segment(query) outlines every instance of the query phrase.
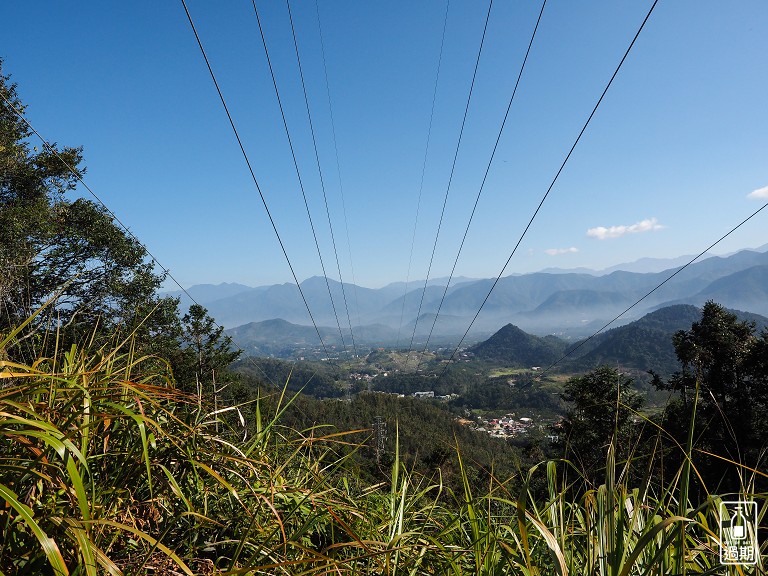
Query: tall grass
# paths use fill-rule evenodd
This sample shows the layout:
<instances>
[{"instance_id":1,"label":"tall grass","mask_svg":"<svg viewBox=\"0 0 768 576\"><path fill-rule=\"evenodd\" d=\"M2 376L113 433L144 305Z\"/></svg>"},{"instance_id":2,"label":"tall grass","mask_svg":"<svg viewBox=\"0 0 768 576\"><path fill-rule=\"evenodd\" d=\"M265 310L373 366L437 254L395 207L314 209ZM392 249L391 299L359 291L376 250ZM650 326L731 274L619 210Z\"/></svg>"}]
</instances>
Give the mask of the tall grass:
<instances>
[{"instance_id":1,"label":"tall grass","mask_svg":"<svg viewBox=\"0 0 768 576\"><path fill-rule=\"evenodd\" d=\"M689 486L696 471L692 437L682 449L685 461L672 485L627 485L636 461L616 462L614 443L607 450L604 480L598 487L576 490L583 480L569 460L543 462L515 478L496 478L491 469L482 491L470 482L471 459L456 448L464 489L452 494L437 475L429 479L407 471L396 448L388 482L367 486L350 470L346 434L319 428L301 431L281 427L278 417L292 400L282 392L267 415L262 398L213 412L176 389L168 366L156 357L135 357L129 342L110 350L86 351L73 347L27 366L0 359L0 547L0 574L114 575L123 574L315 574L585 575L608 576L695 574L765 574L765 565L726 568L719 565L718 505L724 495L710 495L704 502L689 501ZM768 506L765 496L745 490L741 497L758 500L763 524ZM545 497L533 491L544 482Z\"/></svg>"}]
</instances>

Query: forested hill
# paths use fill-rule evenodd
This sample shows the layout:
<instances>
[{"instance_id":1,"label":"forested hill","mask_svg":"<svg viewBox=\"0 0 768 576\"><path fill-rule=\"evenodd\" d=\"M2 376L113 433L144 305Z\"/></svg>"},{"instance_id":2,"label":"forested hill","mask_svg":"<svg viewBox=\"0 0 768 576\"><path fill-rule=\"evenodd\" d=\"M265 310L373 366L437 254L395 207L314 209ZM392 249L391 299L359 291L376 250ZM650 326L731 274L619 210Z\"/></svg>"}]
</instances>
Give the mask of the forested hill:
<instances>
[{"instance_id":1,"label":"forested hill","mask_svg":"<svg viewBox=\"0 0 768 576\"><path fill-rule=\"evenodd\" d=\"M535 365L547 365L556 361L562 354L566 347L566 343L558 338L549 336L544 338L538 337L527 333L512 324L507 324L487 340L468 349L478 358L515 367L529 367Z\"/></svg>"},{"instance_id":2,"label":"forested hill","mask_svg":"<svg viewBox=\"0 0 768 576\"><path fill-rule=\"evenodd\" d=\"M651 370L663 375L669 375L681 368L671 340L677 330L686 330L701 317L701 309L691 305L673 305L656 310L629 324L609 330L584 343L568 363L569 368L579 371L588 370L603 364L619 365L623 368L644 372ZM733 310L739 321L755 322L757 331L763 330L768 324L768 318L761 315Z\"/></svg>"},{"instance_id":3,"label":"forested hill","mask_svg":"<svg viewBox=\"0 0 768 576\"><path fill-rule=\"evenodd\" d=\"M547 366L561 358L567 349L570 353L560 364L562 368L575 371L588 370L604 364L619 365L623 368L643 372L650 370L667 376L680 368L671 339L676 331L687 329L701 317L701 310L695 306L682 304L665 307L650 313L631 323L607 331L587 340L583 340L568 347L564 341L552 336L541 338L527 333L512 324L505 326L487 340L468 349L479 358L513 367ZM734 311L739 320L754 322L758 331L768 328L768 318L756 314Z\"/></svg>"},{"instance_id":4,"label":"forested hill","mask_svg":"<svg viewBox=\"0 0 768 576\"><path fill-rule=\"evenodd\" d=\"M662 308L626 325L609 330L596 336L590 340L580 342L574 348L578 347L569 362L569 366L578 370L587 369L604 364L619 365L625 369L632 369L643 372L651 370L661 374L668 375L679 369L679 363L675 354L672 339L675 332L690 328L691 324L699 319L701 315L700 309L691 305L675 305Z\"/></svg>"}]
</instances>

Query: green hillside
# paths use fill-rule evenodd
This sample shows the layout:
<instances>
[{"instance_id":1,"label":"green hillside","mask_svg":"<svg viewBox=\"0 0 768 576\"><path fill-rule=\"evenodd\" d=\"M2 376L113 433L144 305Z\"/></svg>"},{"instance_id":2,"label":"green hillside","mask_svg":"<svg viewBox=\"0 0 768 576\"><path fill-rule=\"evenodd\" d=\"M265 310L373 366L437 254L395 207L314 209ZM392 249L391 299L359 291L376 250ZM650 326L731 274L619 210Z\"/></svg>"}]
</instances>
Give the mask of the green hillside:
<instances>
[{"instance_id":1,"label":"green hillside","mask_svg":"<svg viewBox=\"0 0 768 576\"><path fill-rule=\"evenodd\" d=\"M544 339L527 333L512 324L507 324L487 340L468 349L478 358L491 362L513 367L545 366L555 362L560 356L565 347L565 343L559 340L551 338Z\"/></svg>"},{"instance_id":2,"label":"green hillside","mask_svg":"<svg viewBox=\"0 0 768 576\"><path fill-rule=\"evenodd\" d=\"M665 307L650 313L637 320L626 325L606 331L589 340L578 343L570 349L575 350L570 360L563 364L571 370L580 371L588 370L605 364L644 373L650 370L662 375L670 375L681 368L672 343L672 337L677 331L690 328L691 324L700 318L701 310L693 305L679 304ZM755 321L758 330L768 322L765 318L759 315L739 312L735 313L740 320Z\"/></svg>"}]
</instances>

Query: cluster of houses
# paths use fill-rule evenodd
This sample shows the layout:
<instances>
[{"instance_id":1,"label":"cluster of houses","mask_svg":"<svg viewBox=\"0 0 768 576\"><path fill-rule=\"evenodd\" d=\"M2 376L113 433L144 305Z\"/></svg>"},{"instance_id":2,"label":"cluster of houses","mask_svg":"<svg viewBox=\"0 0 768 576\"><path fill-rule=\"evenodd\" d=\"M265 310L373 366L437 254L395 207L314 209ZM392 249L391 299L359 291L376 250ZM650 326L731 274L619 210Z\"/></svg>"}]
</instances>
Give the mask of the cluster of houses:
<instances>
[{"instance_id":1,"label":"cluster of houses","mask_svg":"<svg viewBox=\"0 0 768 576\"><path fill-rule=\"evenodd\" d=\"M349 376L350 379L354 381L362 381L370 383L373 379L375 377L369 374L359 373L351 373ZM386 372L384 375L387 376Z\"/></svg>"},{"instance_id":2,"label":"cluster of houses","mask_svg":"<svg viewBox=\"0 0 768 576\"><path fill-rule=\"evenodd\" d=\"M452 400L459 397L459 395L454 393L446 395L435 395L434 391L417 391L412 394L413 397L418 398L432 398L437 399L443 401L447 401Z\"/></svg>"},{"instance_id":3,"label":"cluster of houses","mask_svg":"<svg viewBox=\"0 0 768 576\"><path fill-rule=\"evenodd\" d=\"M514 437L527 434L529 429L533 427L534 423L532 419L528 417L524 417L516 418L514 412L497 419L496 418L488 420L478 416L476 424L476 430L480 432L486 432L492 436L501 437Z\"/></svg>"}]
</instances>

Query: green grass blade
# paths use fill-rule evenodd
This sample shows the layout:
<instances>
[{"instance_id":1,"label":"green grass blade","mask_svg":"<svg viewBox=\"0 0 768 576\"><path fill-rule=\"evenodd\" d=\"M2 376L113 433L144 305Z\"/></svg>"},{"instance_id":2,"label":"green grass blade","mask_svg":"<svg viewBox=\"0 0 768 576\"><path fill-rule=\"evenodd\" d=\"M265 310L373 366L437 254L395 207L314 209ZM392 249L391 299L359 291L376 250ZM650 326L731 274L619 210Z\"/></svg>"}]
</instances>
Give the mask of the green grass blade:
<instances>
[{"instance_id":1,"label":"green grass blade","mask_svg":"<svg viewBox=\"0 0 768 576\"><path fill-rule=\"evenodd\" d=\"M33 533L39 542L43 551L51 566L54 570L57 576L68 576L69 572L56 542L47 535L34 518L32 510L20 501L15 493L4 485L0 483L0 495L19 515L23 520L25 524Z\"/></svg>"}]
</instances>

